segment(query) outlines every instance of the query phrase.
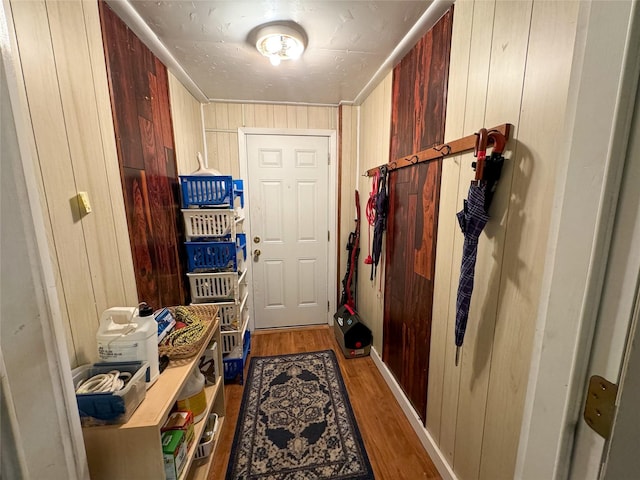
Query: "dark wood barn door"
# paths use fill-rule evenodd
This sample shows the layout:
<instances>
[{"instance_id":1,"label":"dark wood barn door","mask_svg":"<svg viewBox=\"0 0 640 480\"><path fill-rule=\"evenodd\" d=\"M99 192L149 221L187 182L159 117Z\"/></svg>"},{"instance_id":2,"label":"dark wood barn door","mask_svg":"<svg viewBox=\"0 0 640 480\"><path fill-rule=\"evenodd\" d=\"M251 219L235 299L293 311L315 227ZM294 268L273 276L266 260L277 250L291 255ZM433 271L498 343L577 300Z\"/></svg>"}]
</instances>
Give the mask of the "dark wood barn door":
<instances>
[{"instance_id":1,"label":"dark wood barn door","mask_svg":"<svg viewBox=\"0 0 640 480\"><path fill-rule=\"evenodd\" d=\"M429 355L434 278L438 207L440 191L441 161L431 161L391 172L389 182L389 213L386 246L383 360L393 373L423 421L426 416ZM445 114L453 11L449 11L418 43L394 70L390 160L410 155L444 141Z\"/></svg>"},{"instance_id":2,"label":"dark wood barn door","mask_svg":"<svg viewBox=\"0 0 640 480\"><path fill-rule=\"evenodd\" d=\"M127 219L139 300L147 302L155 308L185 303L185 292L179 245L182 225L178 222L179 202L176 164L166 68L109 7L104 1L99 1L100 12L115 131Z\"/></svg>"}]
</instances>

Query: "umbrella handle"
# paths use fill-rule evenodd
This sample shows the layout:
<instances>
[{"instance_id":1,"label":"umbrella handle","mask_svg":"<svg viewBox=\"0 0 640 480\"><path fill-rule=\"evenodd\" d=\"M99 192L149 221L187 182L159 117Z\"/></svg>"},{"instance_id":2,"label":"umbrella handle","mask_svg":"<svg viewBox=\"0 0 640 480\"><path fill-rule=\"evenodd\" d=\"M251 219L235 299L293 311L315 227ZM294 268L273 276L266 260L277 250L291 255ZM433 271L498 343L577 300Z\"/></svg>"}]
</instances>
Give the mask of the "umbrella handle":
<instances>
[{"instance_id":1,"label":"umbrella handle","mask_svg":"<svg viewBox=\"0 0 640 480\"><path fill-rule=\"evenodd\" d=\"M506 144L506 140L505 136L501 133L495 130L488 132L488 143L492 143L492 153L502 154L505 148Z\"/></svg>"},{"instance_id":2,"label":"umbrella handle","mask_svg":"<svg viewBox=\"0 0 640 480\"><path fill-rule=\"evenodd\" d=\"M477 135L476 142L474 149L474 156L477 157L477 161L475 163L475 169L476 173L475 178L476 181L481 181L483 178L484 163L486 156L486 151L488 140L488 132L486 128L481 128L476 135Z\"/></svg>"}]
</instances>

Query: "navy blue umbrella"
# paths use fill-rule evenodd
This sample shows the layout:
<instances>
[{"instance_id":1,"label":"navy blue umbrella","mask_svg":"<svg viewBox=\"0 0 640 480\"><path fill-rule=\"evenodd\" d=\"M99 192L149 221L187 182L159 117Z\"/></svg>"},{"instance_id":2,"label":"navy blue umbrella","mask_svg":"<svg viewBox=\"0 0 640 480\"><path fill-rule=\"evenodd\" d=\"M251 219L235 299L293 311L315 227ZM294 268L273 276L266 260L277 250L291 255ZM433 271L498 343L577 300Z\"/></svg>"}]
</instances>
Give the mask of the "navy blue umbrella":
<instances>
[{"instance_id":1,"label":"navy blue umbrella","mask_svg":"<svg viewBox=\"0 0 640 480\"><path fill-rule=\"evenodd\" d=\"M464 202L463 210L457 213L457 218L464 236L464 240L460 280L457 293L455 335L456 353L456 365L458 362L459 348L463 343L469 313L469 309L474 283L475 266L476 262L479 237L489 219L489 215L485 211L486 186L472 184L469 190L468 197Z\"/></svg>"},{"instance_id":2,"label":"navy blue umbrella","mask_svg":"<svg viewBox=\"0 0 640 480\"><path fill-rule=\"evenodd\" d=\"M463 344L469 313L470 304L474 283L475 268L479 237L489 219L488 211L499 179L504 161L502 154L506 141L502 134L481 129L476 150L478 160L476 166L476 180L471 182L467 199L464 201L463 210L457 213L457 218L464 237L462 260L456 305L455 341L456 351L455 362L458 366L460 348ZM489 139L493 141L494 147L491 156L486 159L486 144Z\"/></svg>"}]
</instances>

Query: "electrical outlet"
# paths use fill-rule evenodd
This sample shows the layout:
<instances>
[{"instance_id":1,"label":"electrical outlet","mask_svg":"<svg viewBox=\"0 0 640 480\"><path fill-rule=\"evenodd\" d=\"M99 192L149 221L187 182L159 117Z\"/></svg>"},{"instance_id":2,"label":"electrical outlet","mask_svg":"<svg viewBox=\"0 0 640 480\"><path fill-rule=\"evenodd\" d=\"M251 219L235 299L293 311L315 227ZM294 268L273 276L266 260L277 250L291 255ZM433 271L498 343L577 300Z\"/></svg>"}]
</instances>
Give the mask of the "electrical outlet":
<instances>
[{"instance_id":1,"label":"electrical outlet","mask_svg":"<svg viewBox=\"0 0 640 480\"><path fill-rule=\"evenodd\" d=\"M78 202L81 210L85 215L91 213L92 209L87 192L79 192L78 195Z\"/></svg>"}]
</instances>

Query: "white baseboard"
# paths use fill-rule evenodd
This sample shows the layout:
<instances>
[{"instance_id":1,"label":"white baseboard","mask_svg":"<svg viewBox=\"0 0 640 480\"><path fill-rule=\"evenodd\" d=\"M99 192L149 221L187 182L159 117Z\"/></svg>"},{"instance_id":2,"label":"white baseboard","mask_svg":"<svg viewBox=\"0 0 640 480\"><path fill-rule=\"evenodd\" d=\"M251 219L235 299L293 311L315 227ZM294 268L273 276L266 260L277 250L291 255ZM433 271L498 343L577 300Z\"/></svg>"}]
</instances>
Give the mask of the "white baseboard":
<instances>
[{"instance_id":1,"label":"white baseboard","mask_svg":"<svg viewBox=\"0 0 640 480\"><path fill-rule=\"evenodd\" d=\"M371 351L371 356L376 366L391 390L429 456L440 474L444 480L458 480L452 468L449 464L434 440L425 427L401 388L398 384L396 380L382 360L376 349L372 346Z\"/></svg>"}]
</instances>

